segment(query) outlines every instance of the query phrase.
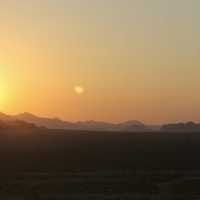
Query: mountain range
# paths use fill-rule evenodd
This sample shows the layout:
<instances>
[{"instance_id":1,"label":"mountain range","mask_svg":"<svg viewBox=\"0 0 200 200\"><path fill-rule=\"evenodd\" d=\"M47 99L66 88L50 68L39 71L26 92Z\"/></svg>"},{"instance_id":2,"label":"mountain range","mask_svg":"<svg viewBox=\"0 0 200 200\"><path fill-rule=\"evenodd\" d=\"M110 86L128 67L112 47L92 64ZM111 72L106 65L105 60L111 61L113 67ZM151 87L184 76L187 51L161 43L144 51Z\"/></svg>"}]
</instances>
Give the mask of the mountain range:
<instances>
[{"instance_id":1,"label":"mountain range","mask_svg":"<svg viewBox=\"0 0 200 200\"><path fill-rule=\"evenodd\" d=\"M139 121L133 120L115 124L113 123L104 122L94 121L71 122L65 121L58 118L53 118L39 117L30 113L25 112L17 115L9 115L2 113L0 113L0 120L5 121L14 121L18 120L34 124L37 126L41 127L45 127L51 129L63 129L74 130L101 131L126 131L130 132L139 131L144 131L146 132L151 131L156 128L154 127L148 126Z\"/></svg>"},{"instance_id":2,"label":"mountain range","mask_svg":"<svg viewBox=\"0 0 200 200\"><path fill-rule=\"evenodd\" d=\"M0 112L0 127L4 127L8 126L15 127L42 127L50 129L76 130L91 131L99 131L132 132L155 132L159 131L164 132L200 132L200 123L190 122L183 123L183 122L171 124L155 125L147 125L139 121L135 120L126 121L121 123L112 123L100 121L85 121L73 122L65 121L61 119L57 118L53 118L41 117L35 115L27 112L15 115L9 115Z\"/></svg>"}]
</instances>

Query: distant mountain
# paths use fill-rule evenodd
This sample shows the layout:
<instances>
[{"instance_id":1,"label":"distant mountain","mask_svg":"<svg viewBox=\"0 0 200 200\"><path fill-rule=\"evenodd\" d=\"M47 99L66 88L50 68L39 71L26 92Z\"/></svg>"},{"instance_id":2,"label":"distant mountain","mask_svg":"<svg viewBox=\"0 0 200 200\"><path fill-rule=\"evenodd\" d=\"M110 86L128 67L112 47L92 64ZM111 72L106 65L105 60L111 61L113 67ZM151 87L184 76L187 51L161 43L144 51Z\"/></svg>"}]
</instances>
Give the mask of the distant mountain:
<instances>
[{"instance_id":1,"label":"distant mountain","mask_svg":"<svg viewBox=\"0 0 200 200\"><path fill-rule=\"evenodd\" d=\"M52 118L39 117L34 115L30 113L25 112L25 113L20 114L13 116L14 119L26 121L27 122L36 124L38 126L43 126L50 129L69 129L73 128L73 123L68 122L60 120L61 119L55 118L50 119Z\"/></svg>"},{"instance_id":2,"label":"distant mountain","mask_svg":"<svg viewBox=\"0 0 200 200\"><path fill-rule=\"evenodd\" d=\"M25 121L15 120L0 120L0 127L1 131L3 129L34 129L39 128L41 127L37 127L35 124L26 122Z\"/></svg>"},{"instance_id":3,"label":"distant mountain","mask_svg":"<svg viewBox=\"0 0 200 200\"><path fill-rule=\"evenodd\" d=\"M12 120L12 116L5 114L1 112L0 113L0 120L7 121Z\"/></svg>"},{"instance_id":4,"label":"distant mountain","mask_svg":"<svg viewBox=\"0 0 200 200\"><path fill-rule=\"evenodd\" d=\"M39 117L34 115L26 112L21 114L10 116L12 115L7 115L3 113L0 113L0 120L8 121L13 120L17 120L24 121L29 123L34 124L40 127L45 127L51 129L65 129L74 130L103 131L129 131L127 132L142 131L151 131L153 130L149 127L138 121L128 121L121 123L117 124L105 122L91 121L75 122L75 123L64 121L60 119L56 118L51 118Z\"/></svg>"},{"instance_id":5,"label":"distant mountain","mask_svg":"<svg viewBox=\"0 0 200 200\"><path fill-rule=\"evenodd\" d=\"M75 127L79 129L88 130L92 130L109 131L143 131L150 131L144 124L138 121L129 121L117 124L104 122L91 121L88 121L84 122L80 122L74 123Z\"/></svg>"},{"instance_id":6,"label":"distant mountain","mask_svg":"<svg viewBox=\"0 0 200 200\"><path fill-rule=\"evenodd\" d=\"M164 125L161 127L161 131L174 132L200 132L200 124L198 123L190 122L186 122L188 123L182 123L170 124Z\"/></svg>"}]
</instances>

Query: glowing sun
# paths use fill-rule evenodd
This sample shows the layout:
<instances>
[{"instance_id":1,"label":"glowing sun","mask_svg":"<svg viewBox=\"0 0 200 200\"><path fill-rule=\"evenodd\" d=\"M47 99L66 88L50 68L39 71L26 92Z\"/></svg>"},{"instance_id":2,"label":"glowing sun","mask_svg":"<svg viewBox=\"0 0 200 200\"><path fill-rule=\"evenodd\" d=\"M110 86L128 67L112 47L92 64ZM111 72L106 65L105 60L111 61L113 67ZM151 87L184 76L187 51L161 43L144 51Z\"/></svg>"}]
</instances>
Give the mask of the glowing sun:
<instances>
[{"instance_id":1,"label":"glowing sun","mask_svg":"<svg viewBox=\"0 0 200 200\"><path fill-rule=\"evenodd\" d=\"M85 91L84 87L79 85L80 86L75 86L74 89L77 94L83 94Z\"/></svg>"}]
</instances>

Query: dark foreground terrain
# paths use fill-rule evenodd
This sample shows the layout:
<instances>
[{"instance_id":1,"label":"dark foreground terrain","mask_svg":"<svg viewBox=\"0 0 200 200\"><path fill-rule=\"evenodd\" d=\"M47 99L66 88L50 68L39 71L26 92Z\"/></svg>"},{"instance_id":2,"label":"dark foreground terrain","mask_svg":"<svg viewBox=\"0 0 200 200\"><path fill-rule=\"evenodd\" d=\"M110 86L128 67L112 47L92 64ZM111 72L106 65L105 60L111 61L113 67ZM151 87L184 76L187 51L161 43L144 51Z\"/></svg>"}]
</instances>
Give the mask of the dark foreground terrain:
<instances>
[{"instance_id":1,"label":"dark foreground terrain","mask_svg":"<svg viewBox=\"0 0 200 200\"><path fill-rule=\"evenodd\" d=\"M40 128L4 128L0 130L0 199L5 200L65 200L96 200L102 200L106 199L111 200L130 200L134 199L139 200L187 200L200 199L200 133L169 133L165 132L149 133L127 133L95 132L51 130Z\"/></svg>"}]
</instances>

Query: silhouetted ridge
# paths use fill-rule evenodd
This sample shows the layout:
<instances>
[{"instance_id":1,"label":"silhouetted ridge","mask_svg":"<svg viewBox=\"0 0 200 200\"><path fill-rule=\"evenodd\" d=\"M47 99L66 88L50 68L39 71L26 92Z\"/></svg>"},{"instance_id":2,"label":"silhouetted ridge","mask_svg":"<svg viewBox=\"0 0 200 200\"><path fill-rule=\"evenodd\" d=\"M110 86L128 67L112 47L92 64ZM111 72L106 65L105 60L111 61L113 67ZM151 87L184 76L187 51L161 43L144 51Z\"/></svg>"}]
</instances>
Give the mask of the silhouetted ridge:
<instances>
[{"instance_id":1,"label":"silhouetted ridge","mask_svg":"<svg viewBox=\"0 0 200 200\"><path fill-rule=\"evenodd\" d=\"M91 121L75 122L74 123L61 120L62 119L55 118L51 118L39 117L30 113L26 112L24 113L12 116L6 115L2 113L1 115L0 113L0 120L19 120L34 124L41 127L42 126L51 129L60 129L77 130L98 131L116 131L137 132L145 132L152 131L151 127L147 126L142 123L138 121L134 121L134 120L116 124L112 123L95 121Z\"/></svg>"},{"instance_id":2,"label":"silhouetted ridge","mask_svg":"<svg viewBox=\"0 0 200 200\"><path fill-rule=\"evenodd\" d=\"M189 122L187 123L183 123L171 124L163 125L161 129L161 131L179 132L199 132L200 130L200 125L199 123Z\"/></svg>"},{"instance_id":3,"label":"silhouetted ridge","mask_svg":"<svg viewBox=\"0 0 200 200\"><path fill-rule=\"evenodd\" d=\"M28 123L20 120L6 121L0 120L0 129L34 129L38 128L35 124L31 123Z\"/></svg>"},{"instance_id":4,"label":"silhouetted ridge","mask_svg":"<svg viewBox=\"0 0 200 200\"><path fill-rule=\"evenodd\" d=\"M12 119L12 116L5 114L1 112L0 113L0 120L7 121Z\"/></svg>"}]
</instances>

